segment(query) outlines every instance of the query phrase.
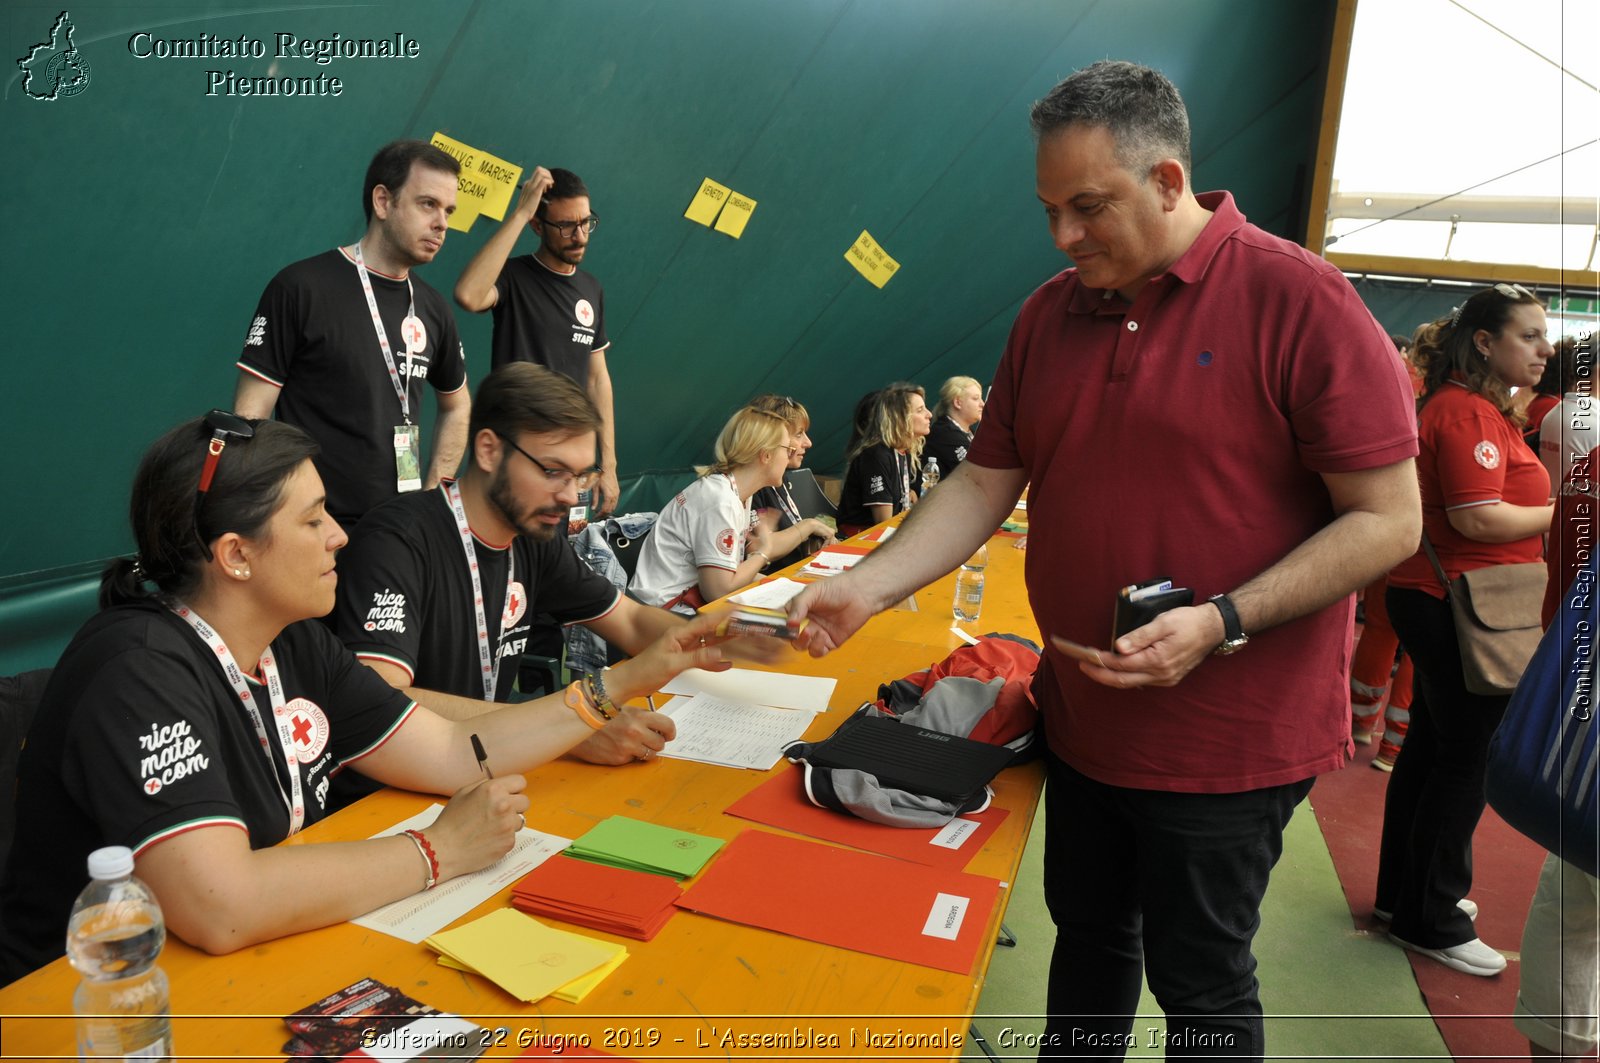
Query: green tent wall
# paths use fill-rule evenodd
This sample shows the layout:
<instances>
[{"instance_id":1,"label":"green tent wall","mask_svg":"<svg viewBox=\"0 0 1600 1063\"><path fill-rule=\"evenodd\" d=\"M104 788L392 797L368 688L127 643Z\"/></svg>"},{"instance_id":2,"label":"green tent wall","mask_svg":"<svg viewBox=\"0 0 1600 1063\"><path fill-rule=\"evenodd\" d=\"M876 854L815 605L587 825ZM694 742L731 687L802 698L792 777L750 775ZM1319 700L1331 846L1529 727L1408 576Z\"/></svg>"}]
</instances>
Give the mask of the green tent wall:
<instances>
[{"instance_id":1,"label":"green tent wall","mask_svg":"<svg viewBox=\"0 0 1600 1063\"><path fill-rule=\"evenodd\" d=\"M92 604L91 574L105 557L128 551L126 487L143 446L175 421L231 402L237 357L260 289L279 267L360 235L360 182L370 154L388 138L443 133L521 165L567 166L585 177L601 220L585 265L605 283L626 508L655 508L688 478L731 409L762 390L795 395L814 413L812 464L824 473L839 469L849 410L860 393L897 378L934 388L954 372L988 379L1022 299L1066 263L1049 240L1034 193L1028 106L1071 70L1108 55L1149 63L1173 77L1191 106L1197 188L1230 188L1251 220L1291 239L1303 232L1334 6L1331 0L606 0L388 0L370 5L266 10L224 0L199 8L110 1L70 8L75 43L91 74L82 93L45 102L27 97L14 65L3 94L11 248L3 263L8 377L0 442L10 466L0 553L0 673L48 663ZM417 39L418 59L274 59L274 34ZM340 97L208 97L208 69L248 76L339 76ZM681 217L704 176L759 203L737 241ZM129 39L143 30L158 39L261 38L266 58L138 58ZM0 14L8 56L20 58L47 35L61 8L20 3ZM482 217L417 274L446 293L496 223ZM882 291L850 269L843 252L865 228L902 266ZM474 383L488 370L489 317L459 313Z\"/></svg>"}]
</instances>

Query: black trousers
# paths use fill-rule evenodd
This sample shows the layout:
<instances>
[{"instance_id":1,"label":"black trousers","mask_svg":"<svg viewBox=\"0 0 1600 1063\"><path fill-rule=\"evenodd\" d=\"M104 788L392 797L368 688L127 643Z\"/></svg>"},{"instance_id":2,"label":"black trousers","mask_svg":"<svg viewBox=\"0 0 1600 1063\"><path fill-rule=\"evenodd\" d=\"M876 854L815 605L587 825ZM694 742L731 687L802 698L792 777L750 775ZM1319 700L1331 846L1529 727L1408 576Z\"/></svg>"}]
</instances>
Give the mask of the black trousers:
<instances>
[{"instance_id":1,"label":"black trousers","mask_svg":"<svg viewBox=\"0 0 1600 1063\"><path fill-rule=\"evenodd\" d=\"M1389 781L1386 796L1375 906L1393 913L1392 933L1405 941L1430 948L1447 948L1477 937L1471 921L1456 905L1472 885L1472 837L1485 806L1485 772L1489 742L1504 713L1510 697L1468 693L1449 603L1421 591L1390 586L1386 600L1395 631L1413 657L1415 677L1411 725Z\"/></svg>"},{"instance_id":2,"label":"black trousers","mask_svg":"<svg viewBox=\"0 0 1600 1063\"><path fill-rule=\"evenodd\" d=\"M1048 1019L1040 1058L1121 1059L1132 1044L1161 1046L1168 1059L1199 1057L1261 1060L1265 1048L1252 942L1259 925L1259 909L1293 809L1309 793L1313 780L1230 794L1194 794L1120 788L1093 781L1047 753L1045 897L1057 931L1047 994ZM1151 990L1168 1018L1165 1029L1147 1022L1132 1028L1147 959Z\"/></svg>"}]
</instances>

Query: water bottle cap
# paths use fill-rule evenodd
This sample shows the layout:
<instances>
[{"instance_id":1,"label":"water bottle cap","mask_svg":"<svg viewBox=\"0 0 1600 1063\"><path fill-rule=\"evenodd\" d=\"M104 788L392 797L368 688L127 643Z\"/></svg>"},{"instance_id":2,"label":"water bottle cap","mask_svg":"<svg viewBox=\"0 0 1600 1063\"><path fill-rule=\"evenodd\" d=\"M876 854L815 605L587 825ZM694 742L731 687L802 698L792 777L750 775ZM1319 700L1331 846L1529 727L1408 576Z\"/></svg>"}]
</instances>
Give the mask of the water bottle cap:
<instances>
[{"instance_id":1,"label":"water bottle cap","mask_svg":"<svg viewBox=\"0 0 1600 1063\"><path fill-rule=\"evenodd\" d=\"M134 869L134 860L132 850L123 846L112 846L96 850L89 855L87 863L90 877L97 880L106 880L120 878L131 875Z\"/></svg>"}]
</instances>

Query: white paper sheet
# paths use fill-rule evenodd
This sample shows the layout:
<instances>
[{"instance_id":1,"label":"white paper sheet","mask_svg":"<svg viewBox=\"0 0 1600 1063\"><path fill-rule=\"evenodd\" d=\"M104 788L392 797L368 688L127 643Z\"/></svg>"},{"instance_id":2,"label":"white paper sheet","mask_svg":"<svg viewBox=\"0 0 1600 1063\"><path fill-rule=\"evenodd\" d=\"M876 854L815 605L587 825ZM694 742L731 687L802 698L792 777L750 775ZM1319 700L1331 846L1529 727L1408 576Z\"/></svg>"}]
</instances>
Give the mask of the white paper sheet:
<instances>
[{"instance_id":1,"label":"white paper sheet","mask_svg":"<svg viewBox=\"0 0 1600 1063\"><path fill-rule=\"evenodd\" d=\"M806 584L783 577L778 578L741 592L728 598L733 604L779 609L805 588Z\"/></svg>"},{"instance_id":2,"label":"white paper sheet","mask_svg":"<svg viewBox=\"0 0 1600 1063\"><path fill-rule=\"evenodd\" d=\"M678 734L662 751L661 756L733 767L767 770L776 764L784 747L802 736L814 717L811 713L727 701L703 694L677 698L660 710L673 718Z\"/></svg>"},{"instance_id":3,"label":"white paper sheet","mask_svg":"<svg viewBox=\"0 0 1600 1063\"><path fill-rule=\"evenodd\" d=\"M572 840L524 827L517 835L514 848L496 863L473 873L456 877L437 886L384 906L351 921L356 924L413 943L421 942L570 845ZM377 834L374 838L391 836L409 829L426 831L443 809L443 805L436 803L420 813Z\"/></svg>"},{"instance_id":4,"label":"white paper sheet","mask_svg":"<svg viewBox=\"0 0 1600 1063\"><path fill-rule=\"evenodd\" d=\"M803 576L821 576L836 575L855 566L868 555L861 553L854 553L824 549L814 556L797 574Z\"/></svg>"},{"instance_id":5,"label":"white paper sheet","mask_svg":"<svg viewBox=\"0 0 1600 1063\"><path fill-rule=\"evenodd\" d=\"M791 675L737 668L720 672L692 669L685 670L662 688L663 693L688 696L706 694L726 701L787 709L800 709L813 712L826 711L837 682L835 678Z\"/></svg>"}]
</instances>

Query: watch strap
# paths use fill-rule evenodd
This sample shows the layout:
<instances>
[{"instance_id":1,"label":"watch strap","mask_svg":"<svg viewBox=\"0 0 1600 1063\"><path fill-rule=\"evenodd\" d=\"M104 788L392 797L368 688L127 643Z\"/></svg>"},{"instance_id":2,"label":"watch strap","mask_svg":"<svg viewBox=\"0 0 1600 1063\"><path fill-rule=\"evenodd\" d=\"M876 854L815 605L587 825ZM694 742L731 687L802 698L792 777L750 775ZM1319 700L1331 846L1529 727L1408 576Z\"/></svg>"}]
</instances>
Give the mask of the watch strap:
<instances>
[{"instance_id":1,"label":"watch strap","mask_svg":"<svg viewBox=\"0 0 1600 1063\"><path fill-rule=\"evenodd\" d=\"M1236 608L1227 594L1217 594L1207 600L1218 608L1224 624L1224 640L1218 649L1225 652L1231 652L1242 646L1248 639L1242 628Z\"/></svg>"}]
</instances>

